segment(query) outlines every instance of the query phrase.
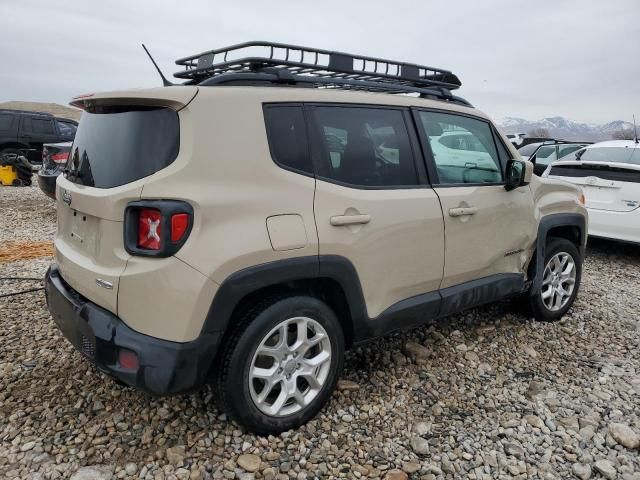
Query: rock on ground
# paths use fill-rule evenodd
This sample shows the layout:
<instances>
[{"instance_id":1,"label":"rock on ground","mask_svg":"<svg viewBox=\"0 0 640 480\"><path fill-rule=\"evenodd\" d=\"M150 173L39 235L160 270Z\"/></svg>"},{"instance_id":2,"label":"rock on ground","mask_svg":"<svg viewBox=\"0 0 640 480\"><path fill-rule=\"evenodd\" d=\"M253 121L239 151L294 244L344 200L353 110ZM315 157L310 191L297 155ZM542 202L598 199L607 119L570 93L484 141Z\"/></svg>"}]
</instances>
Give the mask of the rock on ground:
<instances>
[{"instance_id":1,"label":"rock on ground","mask_svg":"<svg viewBox=\"0 0 640 480\"><path fill-rule=\"evenodd\" d=\"M113 476L111 469L107 467L101 467L92 466L88 467L83 467L79 469L71 476L71 480L111 480Z\"/></svg>"},{"instance_id":2,"label":"rock on ground","mask_svg":"<svg viewBox=\"0 0 640 480\"><path fill-rule=\"evenodd\" d=\"M629 449L636 449L640 447L640 436L635 432L627 425L620 423L613 423L609 425L609 432L612 438L619 444Z\"/></svg>"},{"instance_id":3,"label":"rock on ground","mask_svg":"<svg viewBox=\"0 0 640 480\"><path fill-rule=\"evenodd\" d=\"M617 476L617 472L615 468L612 463L608 460L598 460L594 465L595 470L601 474L605 478L610 480L614 480Z\"/></svg>"},{"instance_id":4,"label":"rock on ground","mask_svg":"<svg viewBox=\"0 0 640 480\"><path fill-rule=\"evenodd\" d=\"M255 472L259 469L261 461L259 456L252 454L243 454L238 457L237 462L239 466L248 472Z\"/></svg>"}]
</instances>

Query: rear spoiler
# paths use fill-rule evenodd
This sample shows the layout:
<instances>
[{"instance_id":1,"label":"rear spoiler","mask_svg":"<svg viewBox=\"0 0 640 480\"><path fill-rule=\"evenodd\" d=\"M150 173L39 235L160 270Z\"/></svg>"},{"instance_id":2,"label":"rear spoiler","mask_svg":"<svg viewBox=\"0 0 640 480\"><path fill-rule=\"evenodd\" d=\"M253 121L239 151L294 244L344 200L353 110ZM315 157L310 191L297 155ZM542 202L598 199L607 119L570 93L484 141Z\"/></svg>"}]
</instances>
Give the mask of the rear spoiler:
<instances>
[{"instance_id":1,"label":"rear spoiler","mask_svg":"<svg viewBox=\"0 0 640 480\"><path fill-rule=\"evenodd\" d=\"M85 110L89 110L96 105L125 105L148 106L164 106L179 110L183 108L191 102L198 92L198 87L194 86L175 86L171 87L160 87L156 88L109 92L93 93L78 95L71 100L70 105Z\"/></svg>"}]
</instances>

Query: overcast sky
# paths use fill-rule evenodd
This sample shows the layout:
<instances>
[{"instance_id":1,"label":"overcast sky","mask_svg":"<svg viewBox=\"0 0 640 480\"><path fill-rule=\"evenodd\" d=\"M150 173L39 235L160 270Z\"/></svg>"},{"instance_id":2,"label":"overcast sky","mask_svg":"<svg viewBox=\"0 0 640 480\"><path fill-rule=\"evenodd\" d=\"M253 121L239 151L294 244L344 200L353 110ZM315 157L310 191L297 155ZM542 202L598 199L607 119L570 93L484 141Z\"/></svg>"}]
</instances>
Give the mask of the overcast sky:
<instances>
[{"instance_id":1,"label":"overcast sky","mask_svg":"<svg viewBox=\"0 0 640 480\"><path fill-rule=\"evenodd\" d=\"M0 42L0 101L19 100L67 103L72 96L86 92L159 85L159 79L139 44L145 42L168 77L177 70L175 59L209 49L250 40L269 40L395 59L450 69L459 76L464 84L458 93L495 118L510 116L531 119L560 115L576 121L601 123L619 119L630 120L633 113L640 118L640 0L500 0L332 1L313 2L301 0L280 1L148 0L127 1L47 0L0 0L2 35Z\"/></svg>"}]
</instances>

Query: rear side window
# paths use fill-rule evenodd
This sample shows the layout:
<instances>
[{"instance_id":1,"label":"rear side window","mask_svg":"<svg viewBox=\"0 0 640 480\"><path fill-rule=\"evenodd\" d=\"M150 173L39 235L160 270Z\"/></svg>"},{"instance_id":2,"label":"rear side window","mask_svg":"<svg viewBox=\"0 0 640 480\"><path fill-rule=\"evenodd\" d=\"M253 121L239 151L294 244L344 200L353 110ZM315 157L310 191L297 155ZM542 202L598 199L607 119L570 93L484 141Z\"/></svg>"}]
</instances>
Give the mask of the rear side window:
<instances>
[{"instance_id":1,"label":"rear side window","mask_svg":"<svg viewBox=\"0 0 640 480\"><path fill-rule=\"evenodd\" d=\"M569 146L561 146L559 147L559 151L558 158L560 158L570 154L584 147L584 145L571 145Z\"/></svg>"},{"instance_id":2,"label":"rear side window","mask_svg":"<svg viewBox=\"0 0 640 480\"><path fill-rule=\"evenodd\" d=\"M32 116L31 121L31 132L38 134L45 134L49 135L51 134L55 134L55 132L53 120L47 119L33 118Z\"/></svg>"},{"instance_id":3,"label":"rear side window","mask_svg":"<svg viewBox=\"0 0 640 480\"><path fill-rule=\"evenodd\" d=\"M10 114L0 114L0 130L9 130L11 127L13 122L13 118L14 116Z\"/></svg>"},{"instance_id":4,"label":"rear side window","mask_svg":"<svg viewBox=\"0 0 640 480\"><path fill-rule=\"evenodd\" d=\"M275 162L286 168L309 174L314 174L309 154L304 115L301 105L269 105L264 108L265 121L271 154Z\"/></svg>"},{"instance_id":5,"label":"rear side window","mask_svg":"<svg viewBox=\"0 0 640 480\"><path fill-rule=\"evenodd\" d=\"M72 149L72 153L69 161L67 177L70 181L80 184L100 188L110 188L126 184L150 175L166 167L174 161L179 151L179 121L177 113L169 108L155 107L111 107L95 113L83 112Z\"/></svg>"},{"instance_id":6,"label":"rear side window","mask_svg":"<svg viewBox=\"0 0 640 480\"><path fill-rule=\"evenodd\" d=\"M402 111L389 109L358 107L319 106L313 108L313 116L319 144L318 154L319 158L318 175L327 179L356 186L375 187L394 187L419 185L415 163Z\"/></svg>"}]
</instances>

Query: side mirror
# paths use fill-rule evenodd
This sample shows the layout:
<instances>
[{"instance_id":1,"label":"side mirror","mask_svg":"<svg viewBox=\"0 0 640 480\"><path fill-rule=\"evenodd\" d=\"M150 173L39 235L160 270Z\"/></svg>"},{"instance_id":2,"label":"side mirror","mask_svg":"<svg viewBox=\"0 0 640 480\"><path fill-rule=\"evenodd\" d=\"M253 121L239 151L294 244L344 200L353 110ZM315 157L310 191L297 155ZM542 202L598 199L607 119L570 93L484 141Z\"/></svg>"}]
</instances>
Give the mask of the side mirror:
<instances>
[{"instance_id":1,"label":"side mirror","mask_svg":"<svg viewBox=\"0 0 640 480\"><path fill-rule=\"evenodd\" d=\"M533 173L533 164L527 161L512 159L507 162L505 184L505 189L509 191L519 187L524 186L529 184Z\"/></svg>"}]
</instances>

